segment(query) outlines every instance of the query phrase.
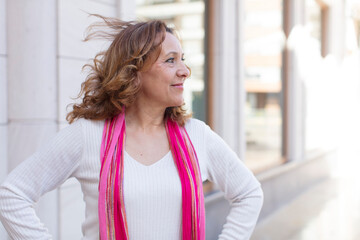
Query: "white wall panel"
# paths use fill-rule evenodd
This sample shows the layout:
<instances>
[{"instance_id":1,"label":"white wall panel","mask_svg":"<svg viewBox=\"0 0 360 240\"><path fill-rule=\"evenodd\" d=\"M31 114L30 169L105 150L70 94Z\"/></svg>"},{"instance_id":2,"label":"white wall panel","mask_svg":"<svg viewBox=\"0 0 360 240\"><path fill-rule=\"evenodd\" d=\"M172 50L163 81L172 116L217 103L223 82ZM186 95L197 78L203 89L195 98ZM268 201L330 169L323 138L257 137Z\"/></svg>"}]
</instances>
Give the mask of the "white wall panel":
<instances>
[{"instance_id":1,"label":"white wall panel","mask_svg":"<svg viewBox=\"0 0 360 240\"><path fill-rule=\"evenodd\" d=\"M0 124L5 124L7 121L7 102L8 104L7 97L7 91L6 66L6 58L0 56Z\"/></svg>"},{"instance_id":2,"label":"white wall panel","mask_svg":"<svg viewBox=\"0 0 360 240\"><path fill-rule=\"evenodd\" d=\"M100 20L99 18L93 17L89 17L87 13L98 14L108 17L112 17L116 16L116 7L111 5L89 0L62 0L58 2L58 11L59 19L58 23L59 33L59 52L60 57L84 59L92 58L101 50L107 47L109 45L103 41L96 40L88 42L82 42L85 35L84 34L87 28L90 24Z\"/></svg>"},{"instance_id":3,"label":"white wall panel","mask_svg":"<svg viewBox=\"0 0 360 240\"><path fill-rule=\"evenodd\" d=\"M6 0L0 0L0 54L6 54Z\"/></svg>"},{"instance_id":4,"label":"white wall panel","mask_svg":"<svg viewBox=\"0 0 360 240\"><path fill-rule=\"evenodd\" d=\"M81 225L85 219L85 204L82 198L82 193L80 185L75 179L70 179L64 183L59 192L60 194L59 204L61 209L60 214L60 221L61 227L60 238L61 240L74 239L80 239L82 235L81 229Z\"/></svg>"},{"instance_id":5,"label":"white wall panel","mask_svg":"<svg viewBox=\"0 0 360 240\"><path fill-rule=\"evenodd\" d=\"M136 19L136 1L120 0L119 0L118 17L125 21L134 20ZM192 10L188 9L186 10L190 11Z\"/></svg>"},{"instance_id":6,"label":"white wall panel","mask_svg":"<svg viewBox=\"0 0 360 240\"><path fill-rule=\"evenodd\" d=\"M7 169L10 171L32 154L46 141L56 133L57 127L56 121L57 109L56 79L57 75L57 29L56 0L18 0L0 1L0 9L7 14L0 14L0 31L5 24L6 41L6 71L1 71L1 74L6 74L6 84L7 100L0 99L8 107L6 116L7 126ZM56 240L58 235L57 196L57 190L47 194L37 205L37 212ZM1 80L2 91L5 83ZM1 22L4 15L6 23ZM1 69L5 63L0 63Z\"/></svg>"},{"instance_id":7,"label":"white wall panel","mask_svg":"<svg viewBox=\"0 0 360 240\"><path fill-rule=\"evenodd\" d=\"M116 7L117 3L118 0L89 0L91 1L105 4L115 7Z\"/></svg>"},{"instance_id":8,"label":"white wall panel","mask_svg":"<svg viewBox=\"0 0 360 240\"><path fill-rule=\"evenodd\" d=\"M98 40L83 42L86 30L89 25L101 19L94 17L89 17L87 13L99 14L108 17L115 17L117 13L117 0L59 0L58 3L58 92L58 129L62 129L68 125L65 119L67 114L72 108L65 109L70 104L75 102L72 98L76 98L81 88L81 83L86 79L87 71L82 72L82 66L87 63L90 63L90 59L94 58L97 53L107 48L110 42ZM85 218L85 204L82 198L82 192L79 183L74 179L69 179L59 188L59 239L63 240L72 239L80 239L82 235L81 230L81 225Z\"/></svg>"},{"instance_id":9,"label":"white wall panel","mask_svg":"<svg viewBox=\"0 0 360 240\"><path fill-rule=\"evenodd\" d=\"M9 106L8 113L9 119L53 119L56 114L56 48L56 1L42 0L34 0L30 1L18 0L7 1L7 50L8 58L7 62L9 93Z\"/></svg>"},{"instance_id":10,"label":"white wall panel","mask_svg":"<svg viewBox=\"0 0 360 240\"><path fill-rule=\"evenodd\" d=\"M38 217L39 217L49 231L49 232L53 237L54 240L58 240L59 229L59 225L58 227L59 222L57 216L59 215L58 210L58 190L56 189L54 190L49 192L42 196L37 204L35 209Z\"/></svg>"},{"instance_id":11,"label":"white wall panel","mask_svg":"<svg viewBox=\"0 0 360 240\"><path fill-rule=\"evenodd\" d=\"M0 124L0 182L2 182L5 178L7 174L7 125ZM0 235L1 237L1 233Z\"/></svg>"},{"instance_id":12,"label":"white wall panel","mask_svg":"<svg viewBox=\"0 0 360 240\"><path fill-rule=\"evenodd\" d=\"M0 238L4 240L7 240L8 238L8 236L2 224L0 224Z\"/></svg>"},{"instance_id":13,"label":"white wall panel","mask_svg":"<svg viewBox=\"0 0 360 240\"><path fill-rule=\"evenodd\" d=\"M81 83L85 80L86 72L82 72L82 66L87 62L85 61L77 60L60 58L58 64L59 62L59 86L58 90L59 100L58 104L59 112L59 117L58 121L62 123L66 122L66 116L67 112L71 111L73 107L69 107L66 110L66 106L74 102L72 98L76 98L81 88ZM78 102L81 100L75 100Z\"/></svg>"},{"instance_id":14,"label":"white wall panel","mask_svg":"<svg viewBox=\"0 0 360 240\"><path fill-rule=\"evenodd\" d=\"M55 121L51 122L47 121L41 121L37 122L29 121L30 122L22 121L17 122L10 122L8 126L8 145L9 157L9 170L13 169L20 163L30 156L38 149L48 140L56 134L57 126ZM20 147L21 151L18 151Z\"/></svg>"}]
</instances>

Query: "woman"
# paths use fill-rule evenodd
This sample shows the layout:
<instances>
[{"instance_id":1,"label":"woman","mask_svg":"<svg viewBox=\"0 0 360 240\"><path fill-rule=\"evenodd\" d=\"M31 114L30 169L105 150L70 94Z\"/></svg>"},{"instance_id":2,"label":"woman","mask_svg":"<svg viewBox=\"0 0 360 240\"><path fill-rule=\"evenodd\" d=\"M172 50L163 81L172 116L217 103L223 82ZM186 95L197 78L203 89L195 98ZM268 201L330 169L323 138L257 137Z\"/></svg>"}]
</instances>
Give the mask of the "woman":
<instances>
[{"instance_id":1,"label":"woman","mask_svg":"<svg viewBox=\"0 0 360 240\"><path fill-rule=\"evenodd\" d=\"M184 62L184 56L180 44L173 31L161 21L137 22L126 22L109 18L103 18L106 26L113 30L112 34L101 31L89 33L88 38L105 37L112 39L110 47L104 52L97 55L92 65L86 65L92 69L82 87L83 98L81 104L75 104L67 117L71 124L60 132L45 146L15 169L8 177L0 188L0 213L2 222L11 237L15 239L51 239L50 235L36 216L32 205L45 193L57 187L70 177L76 177L81 185L86 205L86 218L82 228L84 239L120 239L149 240L190 239L194 240L205 239L205 221L202 182L207 179L217 184L231 203L231 210L219 239L249 239L255 225L262 203L262 193L260 185L253 175L242 163L231 149L203 122L190 118L183 108L183 83L191 74Z\"/></svg>"}]
</instances>

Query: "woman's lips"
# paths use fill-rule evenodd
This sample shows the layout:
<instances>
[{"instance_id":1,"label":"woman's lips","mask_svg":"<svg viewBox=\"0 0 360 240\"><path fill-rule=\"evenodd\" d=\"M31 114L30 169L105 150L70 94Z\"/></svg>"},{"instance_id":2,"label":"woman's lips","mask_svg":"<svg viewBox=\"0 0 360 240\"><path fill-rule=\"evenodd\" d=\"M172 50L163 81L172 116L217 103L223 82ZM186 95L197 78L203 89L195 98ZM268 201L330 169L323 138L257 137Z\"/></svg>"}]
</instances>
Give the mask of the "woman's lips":
<instances>
[{"instance_id":1,"label":"woman's lips","mask_svg":"<svg viewBox=\"0 0 360 240\"><path fill-rule=\"evenodd\" d=\"M170 86L183 89L183 83L178 83L180 84L173 84Z\"/></svg>"}]
</instances>

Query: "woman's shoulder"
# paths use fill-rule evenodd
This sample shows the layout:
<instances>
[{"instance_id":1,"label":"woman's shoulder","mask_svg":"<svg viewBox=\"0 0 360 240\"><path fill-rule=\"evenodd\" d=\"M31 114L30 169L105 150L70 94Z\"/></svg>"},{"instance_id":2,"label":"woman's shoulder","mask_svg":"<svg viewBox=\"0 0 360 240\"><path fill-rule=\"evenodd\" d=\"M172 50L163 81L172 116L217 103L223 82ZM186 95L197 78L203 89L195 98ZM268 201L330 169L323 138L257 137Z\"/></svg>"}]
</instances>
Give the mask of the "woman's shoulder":
<instances>
[{"instance_id":1,"label":"woman's shoulder","mask_svg":"<svg viewBox=\"0 0 360 240\"><path fill-rule=\"evenodd\" d=\"M185 125L185 127L190 136L203 139L207 146L208 145L224 145L224 140L204 122L200 120L193 118L189 118L191 119L188 119Z\"/></svg>"},{"instance_id":2,"label":"woman's shoulder","mask_svg":"<svg viewBox=\"0 0 360 240\"><path fill-rule=\"evenodd\" d=\"M187 120L185 124L185 127L187 131L205 131L205 129L209 126L206 123L198 119L194 118L191 118Z\"/></svg>"},{"instance_id":3,"label":"woman's shoulder","mask_svg":"<svg viewBox=\"0 0 360 240\"><path fill-rule=\"evenodd\" d=\"M76 119L72 124L71 122L70 126L73 125L75 127L85 128L87 129L92 128L96 128L103 127L104 123L104 120L95 120L82 118L78 118L80 119Z\"/></svg>"},{"instance_id":4,"label":"woman's shoulder","mask_svg":"<svg viewBox=\"0 0 360 240\"><path fill-rule=\"evenodd\" d=\"M74 121L70 124L68 124L61 129L60 132L68 132L82 136L82 140L88 139L92 139L93 137L97 138L101 137L103 129L104 123L104 121L79 118Z\"/></svg>"},{"instance_id":5,"label":"woman's shoulder","mask_svg":"<svg viewBox=\"0 0 360 240\"><path fill-rule=\"evenodd\" d=\"M204 122L198 119L192 118L190 120L189 118L185 124L185 128L187 132L192 140L193 142L195 139L200 142L198 143L204 144L209 135L211 135L211 131L212 131L208 125Z\"/></svg>"}]
</instances>

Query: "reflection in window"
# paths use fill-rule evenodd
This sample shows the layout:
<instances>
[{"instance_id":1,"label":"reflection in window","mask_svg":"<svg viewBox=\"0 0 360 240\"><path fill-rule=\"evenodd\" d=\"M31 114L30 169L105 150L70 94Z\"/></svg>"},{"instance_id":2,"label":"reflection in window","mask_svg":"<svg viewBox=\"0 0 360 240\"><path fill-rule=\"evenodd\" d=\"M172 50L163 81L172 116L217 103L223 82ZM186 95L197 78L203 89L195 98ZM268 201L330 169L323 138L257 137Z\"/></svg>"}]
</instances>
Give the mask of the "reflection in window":
<instances>
[{"instance_id":1,"label":"reflection in window","mask_svg":"<svg viewBox=\"0 0 360 240\"><path fill-rule=\"evenodd\" d=\"M357 40L358 48L360 48L360 2L356 2L349 6L351 6L350 13L351 11L351 18L352 18L355 30L356 40Z\"/></svg>"},{"instance_id":2,"label":"reflection in window","mask_svg":"<svg viewBox=\"0 0 360 240\"><path fill-rule=\"evenodd\" d=\"M312 37L317 40L319 44L322 42L321 29L321 9L316 0L307 0L305 1L306 7L305 5L306 17L306 26L311 36Z\"/></svg>"},{"instance_id":3,"label":"reflection in window","mask_svg":"<svg viewBox=\"0 0 360 240\"><path fill-rule=\"evenodd\" d=\"M167 3L171 3L176 1L174 0L136 0L137 5L143 5L141 6L147 5L160 4Z\"/></svg>"},{"instance_id":4,"label":"reflection in window","mask_svg":"<svg viewBox=\"0 0 360 240\"><path fill-rule=\"evenodd\" d=\"M204 121L206 120L206 107L204 75L204 23L204 1L199 1L185 0L179 1L171 0L136 0L137 5L136 12L137 18L141 20L154 19L159 19L164 20L170 27L174 27L179 32L181 44L185 55L186 63L191 69L191 77L185 83L184 97L186 106L189 111L193 112L193 116Z\"/></svg>"},{"instance_id":5,"label":"reflection in window","mask_svg":"<svg viewBox=\"0 0 360 240\"><path fill-rule=\"evenodd\" d=\"M281 163L281 130L282 122L280 102L281 90L282 54L284 38L282 27L282 0L245 0L245 40L244 45L245 67L245 88L247 96L245 110L246 148L245 162L254 172Z\"/></svg>"},{"instance_id":6,"label":"reflection in window","mask_svg":"<svg viewBox=\"0 0 360 240\"><path fill-rule=\"evenodd\" d=\"M323 142L323 137L324 125L326 121L323 117L324 113L319 111L319 109L323 109L322 104L322 99L328 99L323 97L319 98L320 94L327 92L322 89L324 87L319 82L324 78L321 74L321 64L323 60L321 53L321 46L325 41L324 36L321 36L321 25L322 27L321 9L316 0L305 0L306 8L306 29L308 34L309 42L313 45L308 45L306 49L312 49L311 54L311 59L300 59L299 61L307 62L310 66L310 64L315 68L310 75L310 73L306 74L305 84L306 98L305 130L305 150L307 155L310 153L320 149Z\"/></svg>"},{"instance_id":7,"label":"reflection in window","mask_svg":"<svg viewBox=\"0 0 360 240\"><path fill-rule=\"evenodd\" d=\"M360 47L360 18L359 16L359 20L354 20L355 32L356 32L357 40L358 47Z\"/></svg>"}]
</instances>

